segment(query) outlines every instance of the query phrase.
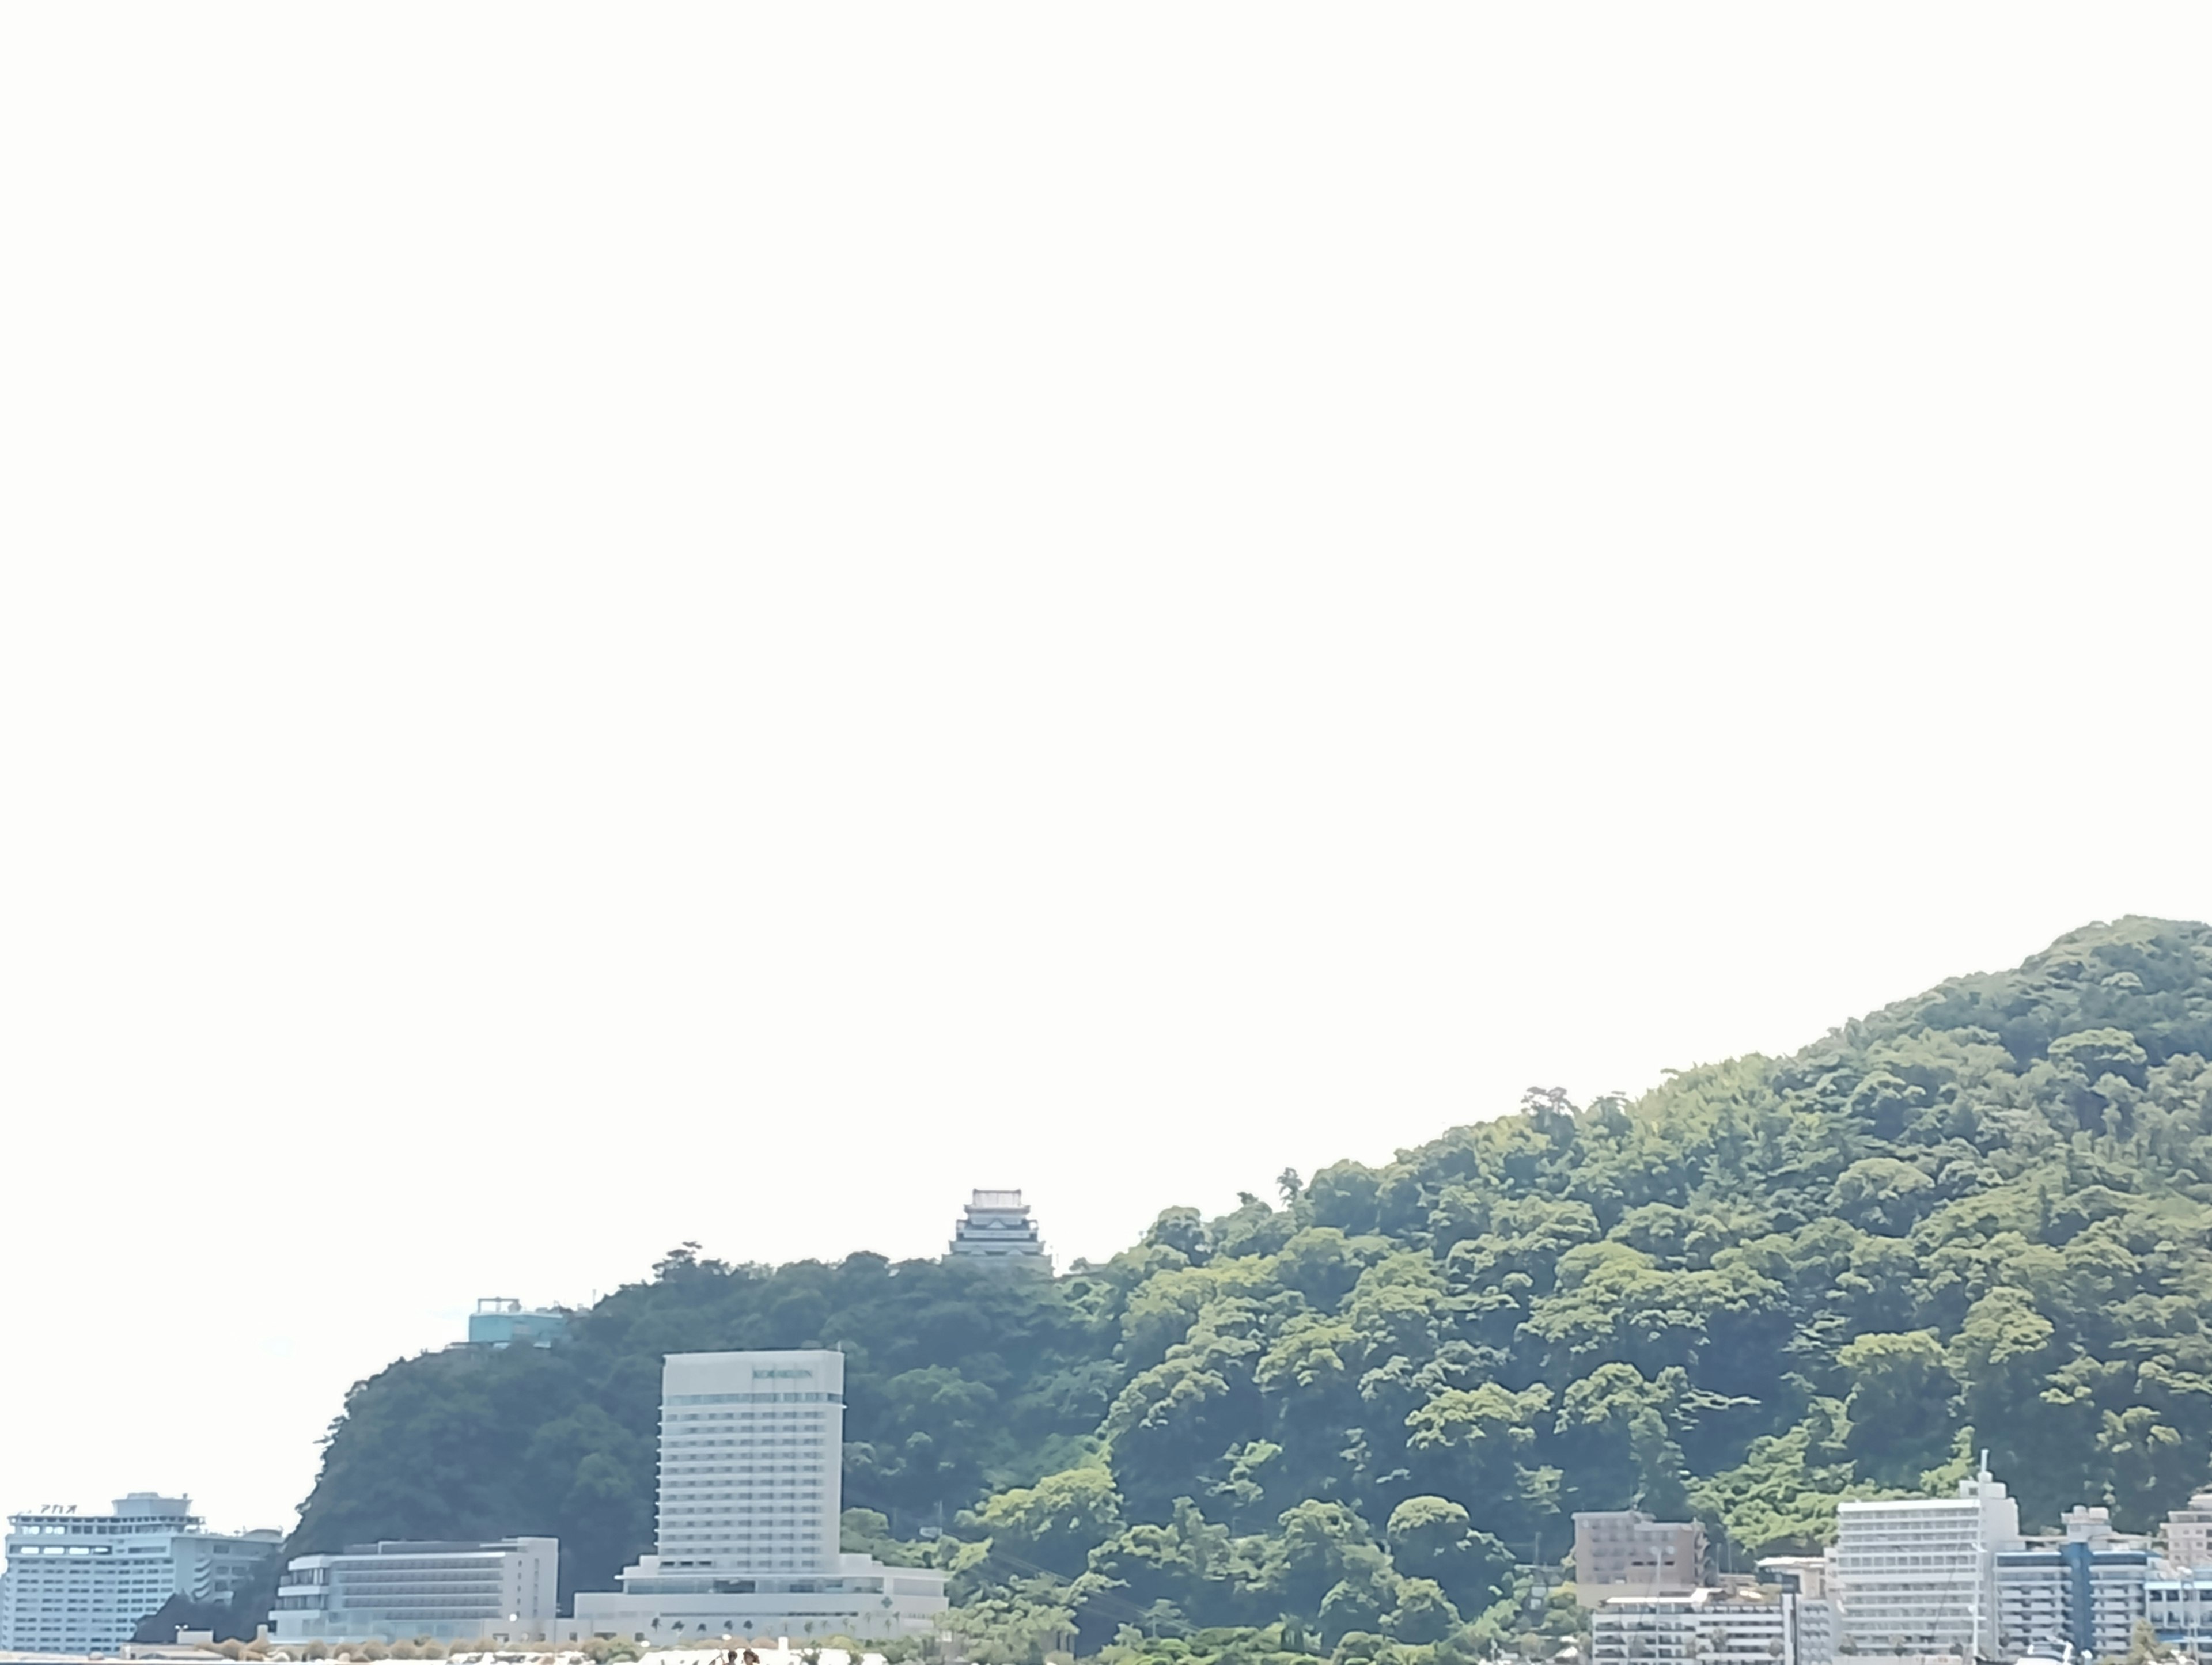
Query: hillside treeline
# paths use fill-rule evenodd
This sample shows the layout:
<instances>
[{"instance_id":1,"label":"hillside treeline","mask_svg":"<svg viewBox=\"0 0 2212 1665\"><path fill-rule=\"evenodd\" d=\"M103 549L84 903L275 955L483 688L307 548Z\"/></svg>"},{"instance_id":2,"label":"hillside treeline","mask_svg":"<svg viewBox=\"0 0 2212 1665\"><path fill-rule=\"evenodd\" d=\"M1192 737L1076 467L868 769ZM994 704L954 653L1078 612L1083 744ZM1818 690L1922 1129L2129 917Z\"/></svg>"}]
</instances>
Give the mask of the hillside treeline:
<instances>
[{"instance_id":1,"label":"hillside treeline","mask_svg":"<svg viewBox=\"0 0 2212 1665\"><path fill-rule=\"evenodd\" d=\"M1559 1561L1574 1510L1629 1505L1702 1515L1731 1559L1818 1544L1840 1497L1942 1486L1980 1446L2037 1522L2077 1502L2109 1503L2122 1527L2145 1528L2207 1479L2212 1425L2212 929L2136 917L2074 933L2014 971L1960 979L1850 1024L1790 1058L1748 1057L1679 1074L1634 1103L1532 1091L1517 1113L1454 1129L1378 1168L1345 1161L1218 1218L1169 1207L1133 1248L1056 1279L857 1254L836 1265L724 1266L684 1248L577 1319L572 1343L555 1351L432 1354L394 1364L349 1395L295 1541L300 1551L380 1536L560 1535L568 1587L600 1587L651 1541L659 1358L670 1350L827 1346L848 1352L847 1501L864 1539L902 1540L941 1519L948 1538L921 1551L953 1566L973 1624L1040 1638L1064 1617L1091 1649L1124 1626L1168 1635L1235 1626L1259 1651L1476 1650L1568 1618L1526 1601L1528 1564Z\"/></svg>"}]
</instances>

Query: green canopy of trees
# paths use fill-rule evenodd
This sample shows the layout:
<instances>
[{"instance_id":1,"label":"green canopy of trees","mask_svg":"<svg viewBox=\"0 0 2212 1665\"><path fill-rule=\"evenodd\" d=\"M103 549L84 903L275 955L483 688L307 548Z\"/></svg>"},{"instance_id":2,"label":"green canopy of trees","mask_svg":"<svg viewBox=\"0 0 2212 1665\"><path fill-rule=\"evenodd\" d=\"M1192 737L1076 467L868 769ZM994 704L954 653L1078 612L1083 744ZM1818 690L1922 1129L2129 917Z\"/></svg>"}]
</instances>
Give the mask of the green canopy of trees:
<instances>
[{"instance_id":1,"label":"green canopy of trees","mask_svg":"<svg viewBox=\"0 0 2212 1665\"><path fill-rule=\"evenodd\" d=\"M1423 1657L1559 1622L1521 1566L1559 1561L1579 1508L1696 1511L1738 1558L1816 1544L1840 1496L1946 1486L1979 1445L2037 1522L2077 1502L2110 1502L2119 1526L2144 1528L2207 1479L2212 1422L2212 928L2134 917L2074 933L2014 971L1963 978L1847 1024L1790 1058L1747 1057L1679 1073L1635 1103L1530 1091L1516 1114L1457 1128L1377 1168L1344 1161L1215 1218L1170 1207L1134 1247L1057 1278L857 1254L836 1265L724 1266L684 1249L575 1319L571 1341L555 1350L436 1353L396 1364L350 1394L294 1544L296 1552L378 1537L557 1533L568 1587L600 1587L650 1542L660 1355L721 1347L839 1346L849 1354L847 1491L873 1540L913 1544L921 1522L943 1520L948 1538L911 1552L950 1566L969 1610L1041 1638L1078 1626L1085 1648L1180 1636L1182 1653Z\"/></svg>"}]
</instances>

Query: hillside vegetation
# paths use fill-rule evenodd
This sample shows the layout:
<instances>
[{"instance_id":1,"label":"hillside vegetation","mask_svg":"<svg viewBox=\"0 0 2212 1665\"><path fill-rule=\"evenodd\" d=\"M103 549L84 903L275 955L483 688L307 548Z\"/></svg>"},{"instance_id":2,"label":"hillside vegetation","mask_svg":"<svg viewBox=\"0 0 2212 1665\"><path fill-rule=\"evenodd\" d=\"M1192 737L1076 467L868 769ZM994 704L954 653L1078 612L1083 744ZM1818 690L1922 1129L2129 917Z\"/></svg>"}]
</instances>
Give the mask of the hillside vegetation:
<instances>
[{"instance_id":1,"label":"hillside vegetation","mask_svg":"<svg viewBox=\"0 0 2212 1665\"><path fill-rule=\"evenodd\" d=\"M1127 1625L1192 1639L1146 1648L1202 1654L1462 1652L1572 1620L1514 1569L1560 1559L1578 1508L1698 1511L1735 1559L1821 1541L1838 1497L1941 1486L1979 1445L2037 1522L2077 1502L2110 1502L2119 1525L2142 1528L2207 1479L2212 1425L2212 929L2136 917L2074 933L2014 970L1960 979L1850 1024L1790 1058L1747 1057L1677 1075L1634 1103L1531 1092L1517 1114L1455 1129L1377 1169L1343 1162L1216 1219L1170 1207L1135 1247L1054 1279L856 1254L840 1263L728 1267L682 1249L577 1319L573 1343L556 1351L432 1354L396 1364L350 1394L294 1544L300 1552L372 1537L557 1533L568 1587L600 1587L650 1542L659 1355L678 1349L833 1346L848 1352L848 1498L853 1530L879 1547L942 1514L947 1541L890 1550L950 1564L972 1629L1032 1653L1066 1617L1091 1651Z\"/></svg>"}]
</instances>

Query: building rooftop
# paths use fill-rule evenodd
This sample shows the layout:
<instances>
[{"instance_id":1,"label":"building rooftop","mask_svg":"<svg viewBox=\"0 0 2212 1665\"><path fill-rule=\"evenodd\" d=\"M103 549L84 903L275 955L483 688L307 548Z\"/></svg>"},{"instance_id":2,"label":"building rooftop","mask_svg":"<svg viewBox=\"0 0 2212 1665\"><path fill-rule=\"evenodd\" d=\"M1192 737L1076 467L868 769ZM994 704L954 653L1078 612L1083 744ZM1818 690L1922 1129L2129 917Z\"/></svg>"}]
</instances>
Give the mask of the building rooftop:
<instances>
[{"instance_id":1,"label":"building rooftop","mask_svg":"<svg viewBox=\"0 0 2212 1665\"><path fill-rule=\"evenodd\" d=\"M515 1297L479 1297L468 1321L467 1346L501 1348L516 1345L548 1348L566 1339L570 1314L557 1309L531 1309Z\"/></svg>"},{"instance_id":2,"label":"building rooftop","mask_svg":"<svg viewBox=\"0 0 2212 1665\"><path fill-rule=\"evenodd\" d=\"M947 1249L951 1256L1016 1261L1049 1267L1049 1261L1037 1227L1019 1189L974 1188Z\"/></svg>"},{"instance_id":3,"label":"building rooftop","mask_svg":"<svg viewBox=\"0 0 2212 1665\"><path fill-rule=\"evenodd\" d=\"M147 1526L183 1524L197 1528L202 1521L191 1513L189 1496L168 1497L142 1491L112 1501L112 1513L80 1512L75 1505L48 1505L37 1510L20 1511L8 1517L11 1523L35 1523L59 1530L77 1524L125 1521Z\"/></svg>"}]
</instances>

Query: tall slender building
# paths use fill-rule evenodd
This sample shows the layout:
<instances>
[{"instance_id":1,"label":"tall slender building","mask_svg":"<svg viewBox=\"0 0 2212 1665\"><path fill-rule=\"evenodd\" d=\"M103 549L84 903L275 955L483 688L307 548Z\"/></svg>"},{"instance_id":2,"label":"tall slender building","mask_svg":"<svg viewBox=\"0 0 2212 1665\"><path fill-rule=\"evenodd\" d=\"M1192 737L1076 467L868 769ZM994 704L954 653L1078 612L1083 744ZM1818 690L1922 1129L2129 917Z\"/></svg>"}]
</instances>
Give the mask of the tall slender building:
<instances>
[{"instance_id":1,"label":"tall slender building","mask_svg":"<svg viewBox=\"0 0 2212 1665\"><path fill-rule=\"evenodd\" d=\"M835 1351L783 1351L669 1354L664 1363L657 1551L623 1571L620 1592L578 1592L565 1638L624 1638L667 1644L694 1638L847 1636L863 1640L927 1632L946 1607L942 1572L887 1565L840 1551L844 1358Z\"/></svg>"}]
</instances>

